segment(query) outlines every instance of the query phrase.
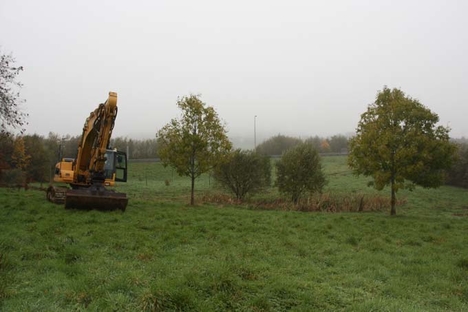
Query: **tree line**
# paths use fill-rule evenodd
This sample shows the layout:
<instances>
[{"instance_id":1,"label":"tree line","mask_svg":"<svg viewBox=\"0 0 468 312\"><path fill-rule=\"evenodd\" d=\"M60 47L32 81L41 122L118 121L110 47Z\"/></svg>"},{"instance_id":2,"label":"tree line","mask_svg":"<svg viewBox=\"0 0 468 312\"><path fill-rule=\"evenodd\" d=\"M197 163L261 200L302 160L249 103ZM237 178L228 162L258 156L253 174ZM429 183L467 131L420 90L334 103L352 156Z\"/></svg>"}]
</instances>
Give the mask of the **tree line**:
<instances>
[{"instance_id":1,"label":"tree line","mask_svg":"<svg viewBox=\"0 0 468 312\"><path fill-rule=\"evenodd\" d=\"M45 136L34 134L20 134L16 136L4 133L0 133L0 181L7 182L1 177L7 174L7 180L17 182L20 176L31 182L49 182L55 165L62 158L75 158L80 139L79 135L73 136L67 135L63 136L52 132ZM265 141L257 147L257 152L269 156L280 155L287 150L303 142L310 143L320 152L344 152L346 148L348 139L340 134L330 138L312 137L303 141L302 139L281 135L277 135ZM128 153L128 159L153 159L158 157L158 146L157 139L135 139L124 137L118 137L111 140L111 147ZM19 173L12 169L20 169L23 173ZM331 146L334 148L321 148L321 146Z\"/></svg>"},{"instance_id":2,"label":"tree line","mask_svg":"<svg viewBox=\"0 0 468 312\"><path fill-rule=\"evenodd\" d=\"M55 165L61 158L75 158L81 137L68 135L64 136L54 133L49 133L47 137L35 134L32 135L26 134L13 135L9 133L0 133L0 184L22 185L32 182L49 182L52 178ZM153 158L157 157L156 144L156 139L137 140L119 137L111 140L111 147L124 151L129 151L129 157L135 159L140 159Z\"/></svg>"},{"instance_id":3,"label":"tree line","mask_svg":"<svg viewBox=\"0 0 468 312\"><path fill-rule=\"evenodd\" d=\"M343 135L334 135L330 137L311 136L303 140L300 138L278 134L264 141L256 147L256 151L261 154L272 156L281 156L286 151L302 143L306 143L311 145L320 153L348 154L348 148L349 138Z\"/></svg>"}]
</instances>

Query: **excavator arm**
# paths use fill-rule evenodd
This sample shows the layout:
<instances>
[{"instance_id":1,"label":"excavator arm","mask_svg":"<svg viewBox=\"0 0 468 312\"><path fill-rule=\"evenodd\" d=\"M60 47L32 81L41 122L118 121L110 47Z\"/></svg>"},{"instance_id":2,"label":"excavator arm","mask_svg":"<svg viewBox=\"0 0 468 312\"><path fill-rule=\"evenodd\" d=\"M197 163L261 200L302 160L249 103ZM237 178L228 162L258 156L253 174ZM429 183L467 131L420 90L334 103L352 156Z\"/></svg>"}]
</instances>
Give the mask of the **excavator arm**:
<instances>
[{"instance_id":1,"label":"excavator arm","mask_svg":"<svg viewBox=\"0 0 468 312\"><path fill-rule=\"evenodd\" d=\"M85 122L81 139L78 149L77 154L75 170L75 184L85 184L89 185L95 183L102 183L105 179L105 173L106 153L109 148L109 144L117 113L117 94L114 92L109 92L109 96L106 102L102 104L92 112Z\"/></svg>"}]
</instances>

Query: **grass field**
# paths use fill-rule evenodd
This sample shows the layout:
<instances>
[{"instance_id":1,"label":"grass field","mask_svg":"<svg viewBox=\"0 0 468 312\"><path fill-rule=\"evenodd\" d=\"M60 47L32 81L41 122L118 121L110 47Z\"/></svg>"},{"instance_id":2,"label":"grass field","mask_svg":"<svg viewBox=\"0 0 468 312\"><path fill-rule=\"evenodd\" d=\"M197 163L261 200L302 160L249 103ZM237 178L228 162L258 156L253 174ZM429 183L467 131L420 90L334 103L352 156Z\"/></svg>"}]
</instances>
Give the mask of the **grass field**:
<instances>
[{"instance_id":1,"label":"grass field","mask_svg":"<svg viewBox=\"0 0 468 312\"><path fill-rule=\"evenodd\" d=\"M202 177L196 184L198 204L194 207L188 206L190 185L188 179L177 177L170 168L164 168L158 163L131 163L128 183L118 188L129 195L130 201L125 213L118 211L109 212L68 210L45 201L45 194L39 191L0 190L0 311L305 311L468 311L468 190L446 187L435 190L417 189L412 192L400 192L397 196L405 203L397 207L397 217L389 217L389 210L358 213L336 213L258 210L249 204L203 203L201 199L206 194L217 193L209 176ZM329 182L326 191L333 196L343 194L375 195L376 191L366 187L367 180L350 175L345 157L328 157L323 160ZM276 190L271 190L262 197L278 197Z\"/></svg>"}]
</instances>

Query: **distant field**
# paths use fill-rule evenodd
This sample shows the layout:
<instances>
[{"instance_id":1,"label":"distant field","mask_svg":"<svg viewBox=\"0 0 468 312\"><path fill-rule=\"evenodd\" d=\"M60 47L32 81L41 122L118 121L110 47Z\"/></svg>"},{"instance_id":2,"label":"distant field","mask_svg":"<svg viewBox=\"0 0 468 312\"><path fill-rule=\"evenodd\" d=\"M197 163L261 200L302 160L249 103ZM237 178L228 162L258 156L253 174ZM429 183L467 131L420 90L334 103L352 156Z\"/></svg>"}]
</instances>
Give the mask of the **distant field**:
<instances>
[{"instance_id":1,"label":"distant field","mask_svg":"<svg viewBox=\"0 0 468 312\"><path fill-rule=\"evenodd\" d=\"M446 187L435 190L417 189L413 192L400 192L397 196L405 203L397 207L397 217L390 217L388 211L356 213L309 213L290 211L258 210L248 203L237 205L203 203L204 194L219 194L208 174L196 183L198 204L194 207L188 207L190 183L159 163L131 163L128 184L122 184L118 189L131 197L126 212L74 211L46 202L43 192L0 189L0 311L224 311L228 310L243 311L468 311L468 190ZM322 162L329 181L325 192L334 196L354 194L388 196L390 192L380 193L366 187L367 179L354 177L348 170L345 157L325 157ZM272 189L251 199L279 197L276 190Z\"/></svg>"}]
</instances>

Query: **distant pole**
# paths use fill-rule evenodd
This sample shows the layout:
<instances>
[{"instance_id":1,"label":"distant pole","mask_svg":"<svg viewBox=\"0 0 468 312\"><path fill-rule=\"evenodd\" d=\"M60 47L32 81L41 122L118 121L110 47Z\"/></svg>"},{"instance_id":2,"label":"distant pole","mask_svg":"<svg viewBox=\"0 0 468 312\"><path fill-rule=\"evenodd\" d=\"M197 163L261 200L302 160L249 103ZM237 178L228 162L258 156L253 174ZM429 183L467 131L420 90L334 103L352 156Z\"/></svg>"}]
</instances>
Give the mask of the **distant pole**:
<instances>
[{"instance_id":1,"label":"distant pole","mask_svg":"<svg viewBox=\"0 0 468 312\"><path fill-rule=\"evenodd\" d=\"M257 115L255 115L254 118L254 151L256 152L257 145L256 142L256 123Z\"/></svg>"}]
</instances>

